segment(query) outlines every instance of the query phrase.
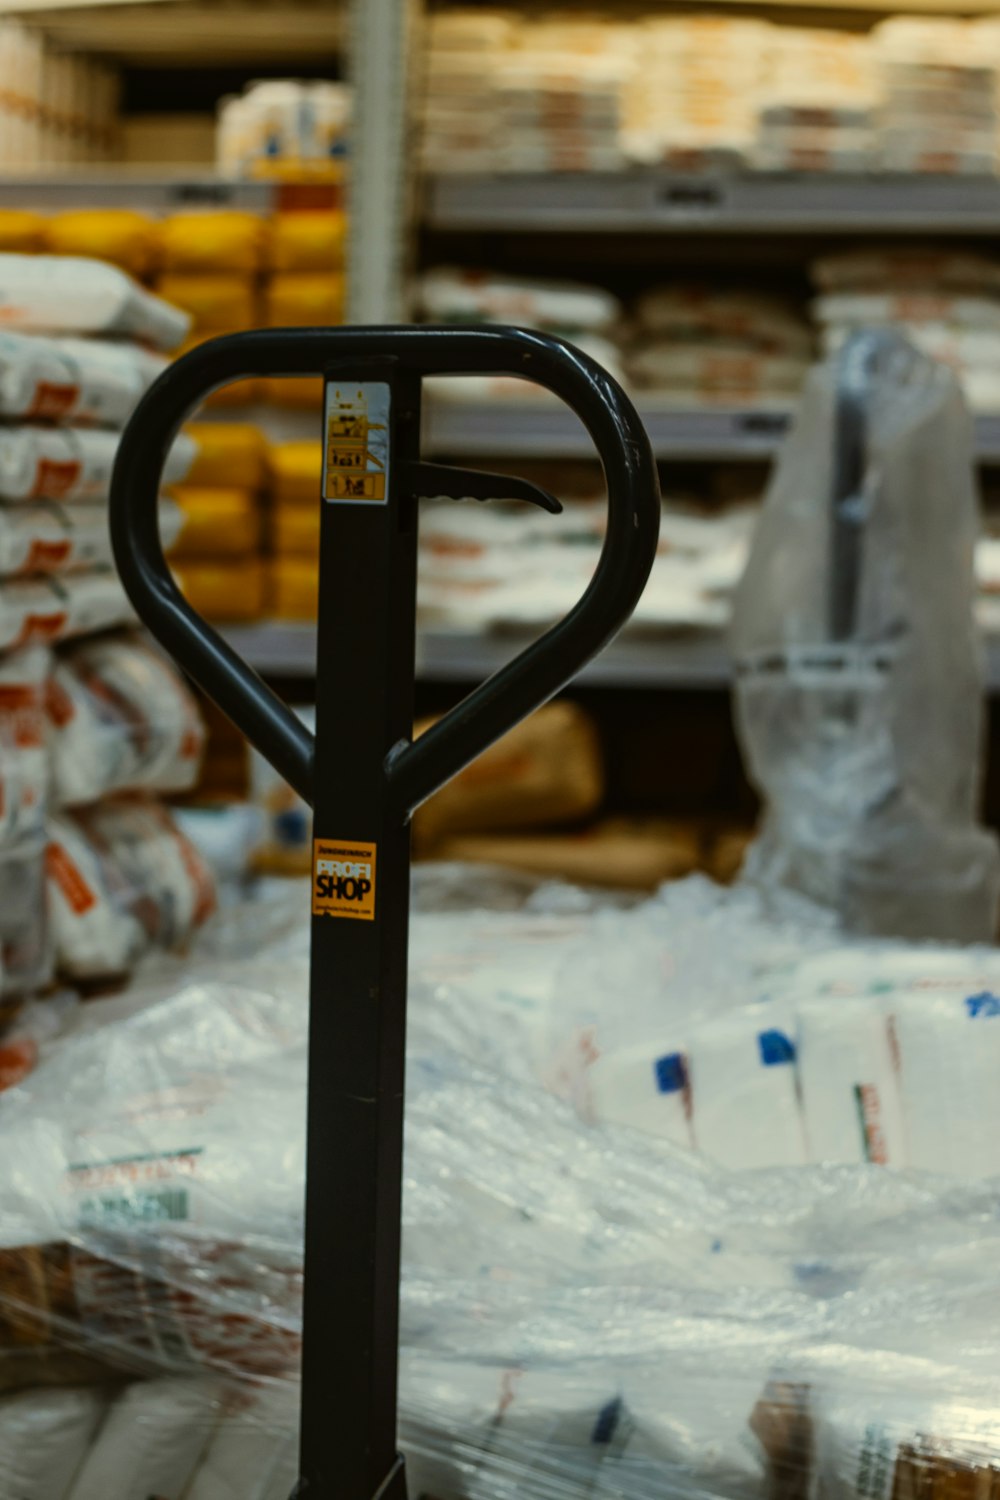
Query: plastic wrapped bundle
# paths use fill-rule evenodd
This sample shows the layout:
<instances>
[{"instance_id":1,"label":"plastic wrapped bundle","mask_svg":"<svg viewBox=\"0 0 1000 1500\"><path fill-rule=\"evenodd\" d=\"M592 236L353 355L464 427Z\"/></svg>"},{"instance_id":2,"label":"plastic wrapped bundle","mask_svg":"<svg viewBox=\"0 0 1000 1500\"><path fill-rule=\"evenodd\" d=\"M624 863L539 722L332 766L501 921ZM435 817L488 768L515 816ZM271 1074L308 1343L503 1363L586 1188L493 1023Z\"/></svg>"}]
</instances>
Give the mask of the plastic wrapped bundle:
<instances>
[{"instance_id":1,"label":"plastic wrapped bundle","mask_svg":"<svg viewBox=\"0 0 1000 1500\"><path fill-rule=\"evenodd\" d=\"M734 612L738 728L751 775L767 802L762 832L745 865L745 876L767 890L793 889L834 910L855 931L975 941L993 937L1000 883L1000 852L994 838L976 825L982 713L982 666L973 615L973 557L977 520L969 419L953 376L892 333L872 333L852 338L839 357L816 368L769 490Z\"/></svg>"},{"instance_id":2,"label":"plastic wrapped bundle","mask_svg":"<svg viewBox=\"0 0 1000 1500\"><path fill-rule=\"evenodd\" d=\"M188 790L196 781L204 745L204 731L194 698L170 663L157 651L136 636L103 636L68 648L55 665L48 694L53 790L56 806L75 806L92 802L110 793L137 790L170 794Z\"/></svg>"}]
</instances>

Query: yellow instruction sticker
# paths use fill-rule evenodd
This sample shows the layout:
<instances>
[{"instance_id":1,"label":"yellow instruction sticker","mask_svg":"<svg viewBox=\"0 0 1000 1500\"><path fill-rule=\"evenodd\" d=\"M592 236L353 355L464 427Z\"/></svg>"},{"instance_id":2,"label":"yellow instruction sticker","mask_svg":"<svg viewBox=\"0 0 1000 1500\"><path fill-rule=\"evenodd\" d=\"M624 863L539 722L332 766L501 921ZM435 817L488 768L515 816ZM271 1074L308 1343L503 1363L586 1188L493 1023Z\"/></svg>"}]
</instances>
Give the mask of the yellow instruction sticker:
<instances>
[{"instance_id":1,"label":"yellow instruction sticker","mask_svg":"<svg viewBox=\"0 0 1000 1500\"><path fill-rule=\"evenodd\" d=\"M386 503L388 494L390 389L387 383L378 382L347 386L330 382L325 392L324 500L341 503Z\"/></svg>"},{"instance_id":2,"label":"yellow instruction sticker","mask_svg":"<svg viewBox=\"0 0 1000 1500\"><path fill-rule=\"evenodd\" d=\"M312 915L328 915L357 920L375 920L376 845L314 839Z\"/></svg>"}]
</instances>

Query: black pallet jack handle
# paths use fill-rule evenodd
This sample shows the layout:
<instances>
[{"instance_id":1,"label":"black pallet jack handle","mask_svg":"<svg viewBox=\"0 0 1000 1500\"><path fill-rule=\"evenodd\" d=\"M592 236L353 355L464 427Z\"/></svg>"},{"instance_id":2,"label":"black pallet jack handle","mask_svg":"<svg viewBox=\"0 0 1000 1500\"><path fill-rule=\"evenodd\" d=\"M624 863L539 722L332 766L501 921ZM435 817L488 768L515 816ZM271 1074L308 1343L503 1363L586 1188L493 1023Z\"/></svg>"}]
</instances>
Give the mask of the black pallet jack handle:
<instances>
[{"instance_id":1,"label":"black pallet jack handle","mask_svg":"<svg viewBox=\"0 0 1000 1500\"><path fill-rule=\"evenodd\" d=\"M167 369L141 401L120 442L111 491L111 530L116 564L137 613L164 647L314 809L300 1477L295 1494L306 1500L406 1500L404 1468L396 1449L399 1274L409 873L409 819L415 808L515 724L562 689L629 619L649 576L659 535L659 489L648 438L627 395L592 359L560 340L515 328L373 328L264 330L226 336L200 346ZM412 738L418 498L426 496L522 498L556 511L559 503L528 482L423 463L419 455L421 380L427 375L520 376L550 389L583 419L604 469L609 506L605 541L595 575L574 610L413 742ZM315 739L281 700L182 597L163 556L156 509L165 459L180 425L211 391L236 379L322 375L326 390L321 518Z\"/></svg>"}]
</instances>

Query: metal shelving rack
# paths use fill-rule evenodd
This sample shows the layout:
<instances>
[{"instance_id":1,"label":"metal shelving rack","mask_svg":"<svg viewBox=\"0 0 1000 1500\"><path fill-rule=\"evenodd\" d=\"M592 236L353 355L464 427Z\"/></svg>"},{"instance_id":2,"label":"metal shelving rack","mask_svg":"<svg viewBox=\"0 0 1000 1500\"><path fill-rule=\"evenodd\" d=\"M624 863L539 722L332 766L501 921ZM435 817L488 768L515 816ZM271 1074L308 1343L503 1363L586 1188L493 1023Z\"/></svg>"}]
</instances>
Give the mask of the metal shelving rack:
<instances>
[{"instance_id":1,"label":"metal shelving rack","mask_svg":"<svg viewBox=\"0 0 1000 1500\"><path fill-rule=\"evenodd\" d=\"M577 681L584 687L662 690L716 690L728 687L733 673L724 635L716 632L678 632L665 635L645 634L636 629L628 631L586 668ZM522 632L498 631L488 634L438 630L418 631L417 666L421 682L466 685L482 680L525 647L529 637ZM312 625L281 622L225 627L221 632L232 647L263 675L274 678L310 678L315 671L316 631ZM990 694L1000 694L1000 637L990 637L987 642L987 684Z\"/></svg>"},{"instance_id":2,"label":"metal shelving rack","mask_svg":"<svg viewBox=\"0 0 1000 1500\"><path fill-rule=\"evenodd\" d=\"M654 170L635 170L618 173L516 174L438 176L426 184L422 217L428 228L450 231L575 232L771 235L781 233L840 236L862 233L995 236L1000 228L1000 179L878 174L854 176L749 173L742 175L672 174Z\"/></svg>"}]
</instances>

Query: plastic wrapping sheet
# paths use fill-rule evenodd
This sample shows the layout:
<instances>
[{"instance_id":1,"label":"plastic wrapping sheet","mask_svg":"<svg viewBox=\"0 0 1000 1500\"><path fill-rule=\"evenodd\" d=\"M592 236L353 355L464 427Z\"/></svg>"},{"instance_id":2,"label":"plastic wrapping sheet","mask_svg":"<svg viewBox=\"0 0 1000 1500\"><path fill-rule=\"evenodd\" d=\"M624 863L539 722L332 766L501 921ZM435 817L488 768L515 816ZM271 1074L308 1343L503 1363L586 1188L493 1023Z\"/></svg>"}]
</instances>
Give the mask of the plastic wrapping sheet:
<instances>
[{"instance_id":1,"label":"plastic wrapping sheet","mask_svg":"<svg viewBox=\"0 0 1000 1500\"><path fill-rule=\"evenodd\" d=\"M537 1048L554 1004L563 1025L569 1004L560 978L584 938L614 913L617 989L591 974L588 1004L603 1037L632 985L681 1014L701 987L704 1026L756 1007L851 1003L908 1004L990 983L988 951L922 950L898 944L841 944L793 903L783 925L767 919L754 892L719 892L698 880L626 910L567 888L442 868L416 880L409 1058L402 1305L401 1442L412 1468L412 1492L449 1500L565 1500L583 1495L632 1500L788 1500L834 1490L846 1497L907 1496L925 1471L988 1496L995 1456L1000 1327L992 1269L1000 1246L998 1185L860 1163L732 1172L678 1145L611 1123L590 1124L536 1081ZM126 1500L286 1500L292 1483L299 1323L308 917L304 897L298 921L284 905L258 927L230 912L195 970L159 972L145 987L81 1007L32 1073L0 1100L0 1390L100 1389L108 1411L75 1479L97 1474L101 1500ZM515 955L504 991L499 953Z\"/></svg>"},{"instance_id":2,"label":"plastic wrapping sheet","mask_svg":"<svg viewBox=\"0 0 1000 1500\"><path fill-rule=\"evenodd\" d=\"M204 743L204 730L194 698L170 661L136 635L102 636L69 648L57 659L48 692L49 744L55 805L84 805L113 792L138 790L173 794L190 789L198 775Z\"/></svg>"},{"instance_id":3,"label":"plastic wrapping sheet","mask_svg":"<svg viewBox=\"0 0 1000 1500\"><path fill-rule=\"evenodd\" d=\"M766 801L762 830L747 859L744 876L766 892L795 889L835 911L848 929L923 938L987 940L994 936L1000 880L997 840L975 823L981 762L982 666L973 613L973 554L978 520L969 421L953 374L914 351L901 337L886 332L857 335L834 360L817 367L767 495L734 612L733 637L737 663L737 725L751 776Z\"/></svg>"}]
</instances>

